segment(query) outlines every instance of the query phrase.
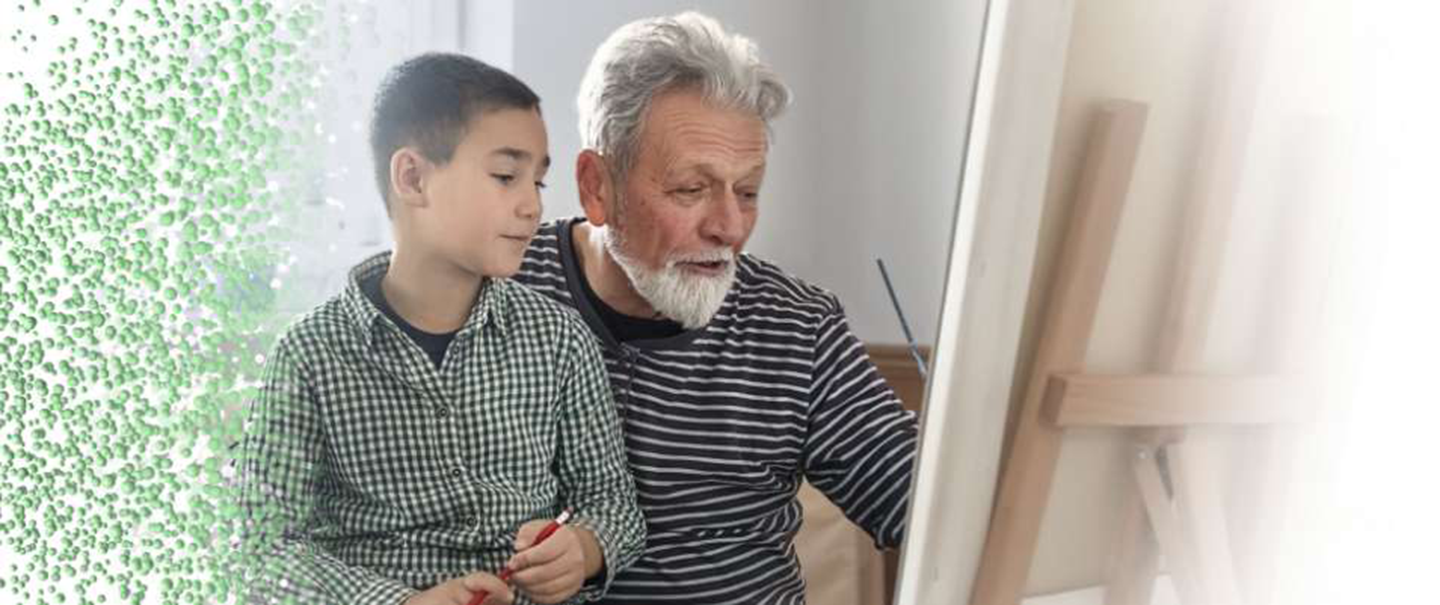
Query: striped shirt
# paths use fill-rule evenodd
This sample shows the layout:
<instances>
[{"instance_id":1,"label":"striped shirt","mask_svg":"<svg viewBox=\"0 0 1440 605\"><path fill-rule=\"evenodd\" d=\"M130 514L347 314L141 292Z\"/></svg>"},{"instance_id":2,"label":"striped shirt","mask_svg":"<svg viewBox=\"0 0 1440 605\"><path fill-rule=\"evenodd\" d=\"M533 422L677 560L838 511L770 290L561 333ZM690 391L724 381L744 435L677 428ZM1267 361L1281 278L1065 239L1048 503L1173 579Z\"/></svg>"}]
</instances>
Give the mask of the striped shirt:
<instances>
[{"instance_id":1,"label":"striped shirt","mask_svg":"<svg viewBox=\"0 0 1440 605\"><path fill-rule=\"evenodd\" d=\"M621 416L627 453L649 532L644 553L630 568L616 577L605 600L614 603L709 603L788 604L804 602L804 584L792 540L802 523L797 491L803 479L809 479L882 547L895 547L902 539L917 438L916 418L903 407L868 358L861 342L852 334L836 297L746 253L738 258L736 280L716 316L706 326L668 338L619 342L608 332L583 293L571 238L574 219L541 226L515 279L575 309L598 336Z\"/></svg>"},{"instance_id":2,"label":"striped shirt","mask_svg":"<svg viewBox=\"0 0 1440 605\"><path fill-rule=\"evenodd\" d=\"M594 598L641 551L644 526L624 457L618 420L595 339L569 310L506 279L488 280L461 329L453 337L440 367L362 292L361 283L387 271L390 253L382 253L356 266L344 291L291 325L267 360L264 383L248 419L241 452L242 506L254 524L248 545L269 569L252 582L251 602L293 597L304 603L396 604L420 590L474 571L499 572L512 554L516 530L525 521L555 517L562 507L574 507L577 523L595 533L610 575L593 579L571 602Z\"/></svg>"}]
</instances>

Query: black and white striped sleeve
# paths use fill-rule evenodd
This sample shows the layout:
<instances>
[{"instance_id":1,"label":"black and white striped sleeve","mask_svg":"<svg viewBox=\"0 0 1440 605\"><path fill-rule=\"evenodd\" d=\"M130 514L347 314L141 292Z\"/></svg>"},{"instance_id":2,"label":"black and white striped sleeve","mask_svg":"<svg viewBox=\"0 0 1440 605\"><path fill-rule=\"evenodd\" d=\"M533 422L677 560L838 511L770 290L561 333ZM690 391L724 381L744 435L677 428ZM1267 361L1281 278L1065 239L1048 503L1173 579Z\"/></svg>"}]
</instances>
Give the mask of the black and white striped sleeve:
<instances>
[{"instance_id":1,"label":"black and white striped sleeve","mask_svg":"<svg viewBox=\"0 0 1440 605\"><path fill-rule=\"evenodd\" d=\"M832 298L833 308L818 323L812 372L811 407L805 455L805 470L808 480L842 509L848 518L869 533L879 548L898 547L903 537L918 434L916 416L904 408L869 358L861 341L851 331L839 303Z\"/></svg>"}]
</instances>

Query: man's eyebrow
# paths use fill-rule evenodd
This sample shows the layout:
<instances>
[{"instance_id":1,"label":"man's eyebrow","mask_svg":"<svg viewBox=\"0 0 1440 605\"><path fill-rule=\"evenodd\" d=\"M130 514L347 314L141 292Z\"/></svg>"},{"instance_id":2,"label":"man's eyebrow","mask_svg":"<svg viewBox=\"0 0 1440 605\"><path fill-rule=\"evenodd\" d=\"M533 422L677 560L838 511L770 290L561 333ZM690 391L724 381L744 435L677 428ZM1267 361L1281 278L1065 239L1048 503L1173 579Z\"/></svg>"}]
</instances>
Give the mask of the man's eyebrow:
<instances>
[{"instance_id":1,"label":"man's eyebrow","mask_svg":"<svg viewBox=\"0 0 1440 605\"><path fill-rule=\"evenodd\" d=\"M491 152L491 155L501 155L512 158L517 161L527 161L533 158L533 154L525 150L512 147L501 147ZM540 165L544 168L550 167L551 163L551 157L548 154L541 159Z\"/></svg>"}]
</instances>

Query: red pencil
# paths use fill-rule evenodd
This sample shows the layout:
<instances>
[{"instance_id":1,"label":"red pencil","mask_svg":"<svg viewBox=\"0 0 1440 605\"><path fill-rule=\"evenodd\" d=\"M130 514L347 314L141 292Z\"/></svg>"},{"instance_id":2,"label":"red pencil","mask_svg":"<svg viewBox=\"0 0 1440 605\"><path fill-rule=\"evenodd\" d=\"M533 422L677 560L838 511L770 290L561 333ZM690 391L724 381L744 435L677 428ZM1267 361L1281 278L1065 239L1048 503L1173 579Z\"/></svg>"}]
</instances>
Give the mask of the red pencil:
<instances>
[{"instance_id":1,"label":"red pencil","mask_svg":"<svg viewBox=\"0 0 1440 605\"><path fill-rule=\"evenodd\" d=\"M536 537L530 547L536 546L549 537L570 519L573 510L567 508L561 512L559 516L547 524ZM488 597L489 593L483 590L474 594L467 605L479 605ZM513 573L512 569L507 565L498 576L500 580L507 582Z\"/></svg>"}]
</instances>

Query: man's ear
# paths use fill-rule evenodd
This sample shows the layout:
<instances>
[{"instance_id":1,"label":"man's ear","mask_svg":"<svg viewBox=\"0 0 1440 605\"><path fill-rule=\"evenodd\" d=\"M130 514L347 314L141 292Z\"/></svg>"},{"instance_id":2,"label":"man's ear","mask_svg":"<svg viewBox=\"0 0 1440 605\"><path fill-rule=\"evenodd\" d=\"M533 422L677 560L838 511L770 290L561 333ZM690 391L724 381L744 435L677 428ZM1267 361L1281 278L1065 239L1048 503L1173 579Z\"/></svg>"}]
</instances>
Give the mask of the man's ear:
<instances>
[{"instance_id":1,"label":"man's ear","mask_svg":"<svg viewBox=\"0 0 1440 605\"><path fill-rule=\"evenodd\" d=\"M586 149L581 151L577 158L576 171L577 186L581 204L588 222L596 227L605 225L610 214L611 206L615 201L614 186L605 159L596 150Z\"/></svg>"},{"instance_id":2,"label":"man's ear","mask_svg":"<svg viewBox=\"0 0 1440 605\"><path fill-rule=\"evenodd\" d=\"M415 148L407 146L395 150L390 159L390 168L391 200L393 204L415 207L423 207L429 204L425 194L425 183L430 164Z\"/></svg>"}]
</instances>

